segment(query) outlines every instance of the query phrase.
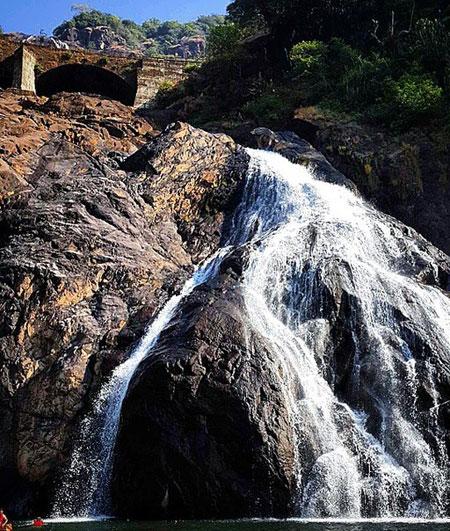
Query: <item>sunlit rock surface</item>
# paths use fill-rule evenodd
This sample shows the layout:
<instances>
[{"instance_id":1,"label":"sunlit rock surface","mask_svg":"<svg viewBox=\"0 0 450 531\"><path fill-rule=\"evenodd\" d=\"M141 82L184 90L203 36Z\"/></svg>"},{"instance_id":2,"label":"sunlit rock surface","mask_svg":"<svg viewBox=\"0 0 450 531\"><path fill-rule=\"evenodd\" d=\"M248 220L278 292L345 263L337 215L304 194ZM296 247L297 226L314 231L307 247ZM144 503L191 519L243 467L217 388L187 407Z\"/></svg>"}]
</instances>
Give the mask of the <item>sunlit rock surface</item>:
<instances>
[{"instance_id":1,"label":"sunlit rock surface","mask_svg":"<svg viewBox=\"0 0 450 531\"><path fill-rule=\"evenodd\" d=\"M2 94L2 193L0 257L0 289L2 304L0 323L0 361L2 368L0 394L0 491L9 493L4 501L21 512L48 507L50 493L56 472L69 456L76 427L101 379L126 355L152 317L191 272L195 263L218 246L225 211L233 208L234 194L246 167L246 156L230 139L193 130L180 123L150 143L155 152L152 171L125 172L118 167L132 152L156 135L146 122L133 116L128 108L116 102L77 95L58 95L48 101L25 97L9 92ZM173 142L179 149L160 149L158 144L169 145ZM205 164L190 165L200 154Z\"/></svg>"}]
</instances>

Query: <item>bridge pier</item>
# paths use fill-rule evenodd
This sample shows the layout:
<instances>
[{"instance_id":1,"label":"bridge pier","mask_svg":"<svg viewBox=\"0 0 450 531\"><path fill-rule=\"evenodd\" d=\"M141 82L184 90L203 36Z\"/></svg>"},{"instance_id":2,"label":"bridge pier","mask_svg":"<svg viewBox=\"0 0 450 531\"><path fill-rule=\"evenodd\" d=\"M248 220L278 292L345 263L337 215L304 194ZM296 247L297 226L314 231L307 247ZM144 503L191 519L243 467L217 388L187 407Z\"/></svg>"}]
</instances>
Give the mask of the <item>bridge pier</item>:
<instances>
[{"instance_id":1,"label":"bridge pier","mask_svg":"<svg viewBox=\"0 0 450 531\"><path fill-rule=\"evenodd\" d=\"M186 68L189 64L196 64L196 61L188 61L183 59L167 58L151 58L153 59L143 60L141 68L137 72L137 89L134 104L134 108L146 107L150 107L154 104L155 98L159 90L162 85L169 82L175 86L187 77Z\"/></svg>"},{"instance_id":2,"label":"bridge pier","mask_svg":"<svg viewBox=\"0 0 450 531\"><path fill-rule=\"evenodd\" d=\"M36 93L35 75L36 57L22 45L14 54L13 81L13 88Z\"/></svg>"}]
</instances>

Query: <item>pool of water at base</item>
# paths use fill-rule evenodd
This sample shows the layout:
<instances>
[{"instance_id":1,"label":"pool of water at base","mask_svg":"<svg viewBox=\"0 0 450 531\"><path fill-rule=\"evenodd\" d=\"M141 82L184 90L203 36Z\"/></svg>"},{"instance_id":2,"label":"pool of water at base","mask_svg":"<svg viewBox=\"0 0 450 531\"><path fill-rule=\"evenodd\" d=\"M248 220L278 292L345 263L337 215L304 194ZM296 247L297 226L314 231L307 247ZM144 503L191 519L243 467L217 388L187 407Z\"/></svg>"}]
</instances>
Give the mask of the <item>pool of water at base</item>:
<instances>
[{"instance_id":1,"label":"pool of water at base","mask_svg":"<svg viewBox=\"0 0 450 531\"><path fill-rule=\"evenodd\" d=\"M450 520L420 521L413 520L393 521L386 520L380 521L335 521L301 520L261 520L227 521L189 521L141 522L108 520L96 521L64 520L47 520L44 529L48 531L191 531L450 531ZM33 529L30 522L18 522L13 529Z\"/></svg>"}]
</instances>

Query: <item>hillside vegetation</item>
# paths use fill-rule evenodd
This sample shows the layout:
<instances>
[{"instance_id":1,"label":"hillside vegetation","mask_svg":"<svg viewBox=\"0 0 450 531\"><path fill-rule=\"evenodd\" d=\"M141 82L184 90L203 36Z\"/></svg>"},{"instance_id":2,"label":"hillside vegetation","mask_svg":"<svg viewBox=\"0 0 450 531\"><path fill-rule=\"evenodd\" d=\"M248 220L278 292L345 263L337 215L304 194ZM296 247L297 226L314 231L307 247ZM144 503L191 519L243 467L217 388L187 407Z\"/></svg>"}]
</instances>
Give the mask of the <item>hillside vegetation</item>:
<instances>
[{"instance_id":1,"label":"hillside vegetation","mask_svg":"<svg viewBox=\"0 0 450 531\"><path fill-rule=\"evenodd\" d=\"M53 33L56 38L63 38L69 29L83 30L87 28L106 27L123 39L130 48L138 48L145 44L146 55L171 54L174 47L180 44L183 39L193 37L207 37L211 28L224 22L224 17L219 15L202 16L191 22L183 23L174 20L170 21L161 21L155 18L151 18L140 24L128 19L122 19L118 16L81 6L75 7L77 13L69 20L65 21L54 29Z\"/></svg>"},{"instance_id":2,"label":"hillside vegetation","mask_svg":"<svg viewBox=\"0 0 450 531\"><path fill-rule=\"evenodd\" d=\"M229 5L226 22L212 28L208 37L208 60L179 91L163 102L171 104L182 96L192 97L202 92L202 101L193 106L197 123L224 118L239 120L256 119L261 122L282 122L299 105L318 105L333 113L349 113L364 121L382 124L395 129L402 129L440 119L447 124L450 89L450 48L449 1L371 0L366 1L290 0L264 1L236 0Z\"/></svg>"}]
</instances>

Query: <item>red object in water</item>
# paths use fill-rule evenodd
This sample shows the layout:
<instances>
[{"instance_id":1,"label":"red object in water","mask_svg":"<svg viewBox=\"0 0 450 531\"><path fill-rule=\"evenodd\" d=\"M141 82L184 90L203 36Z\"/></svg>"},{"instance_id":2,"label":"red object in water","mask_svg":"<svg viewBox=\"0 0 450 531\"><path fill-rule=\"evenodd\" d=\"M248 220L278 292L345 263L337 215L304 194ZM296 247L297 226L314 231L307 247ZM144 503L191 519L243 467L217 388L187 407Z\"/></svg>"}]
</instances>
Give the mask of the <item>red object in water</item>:
<instances>
[{"instance_id":1,"label":"red object in water","mask_svg":"<svg viewBox=\"0 0 450 531\"><path fill-rule=\"evenodd\" d=\"M33 525L35 527L40 527L44 526L44 521L42 519L38 518L39 519L34 520Z\"/></svg>"}]
</instances>

